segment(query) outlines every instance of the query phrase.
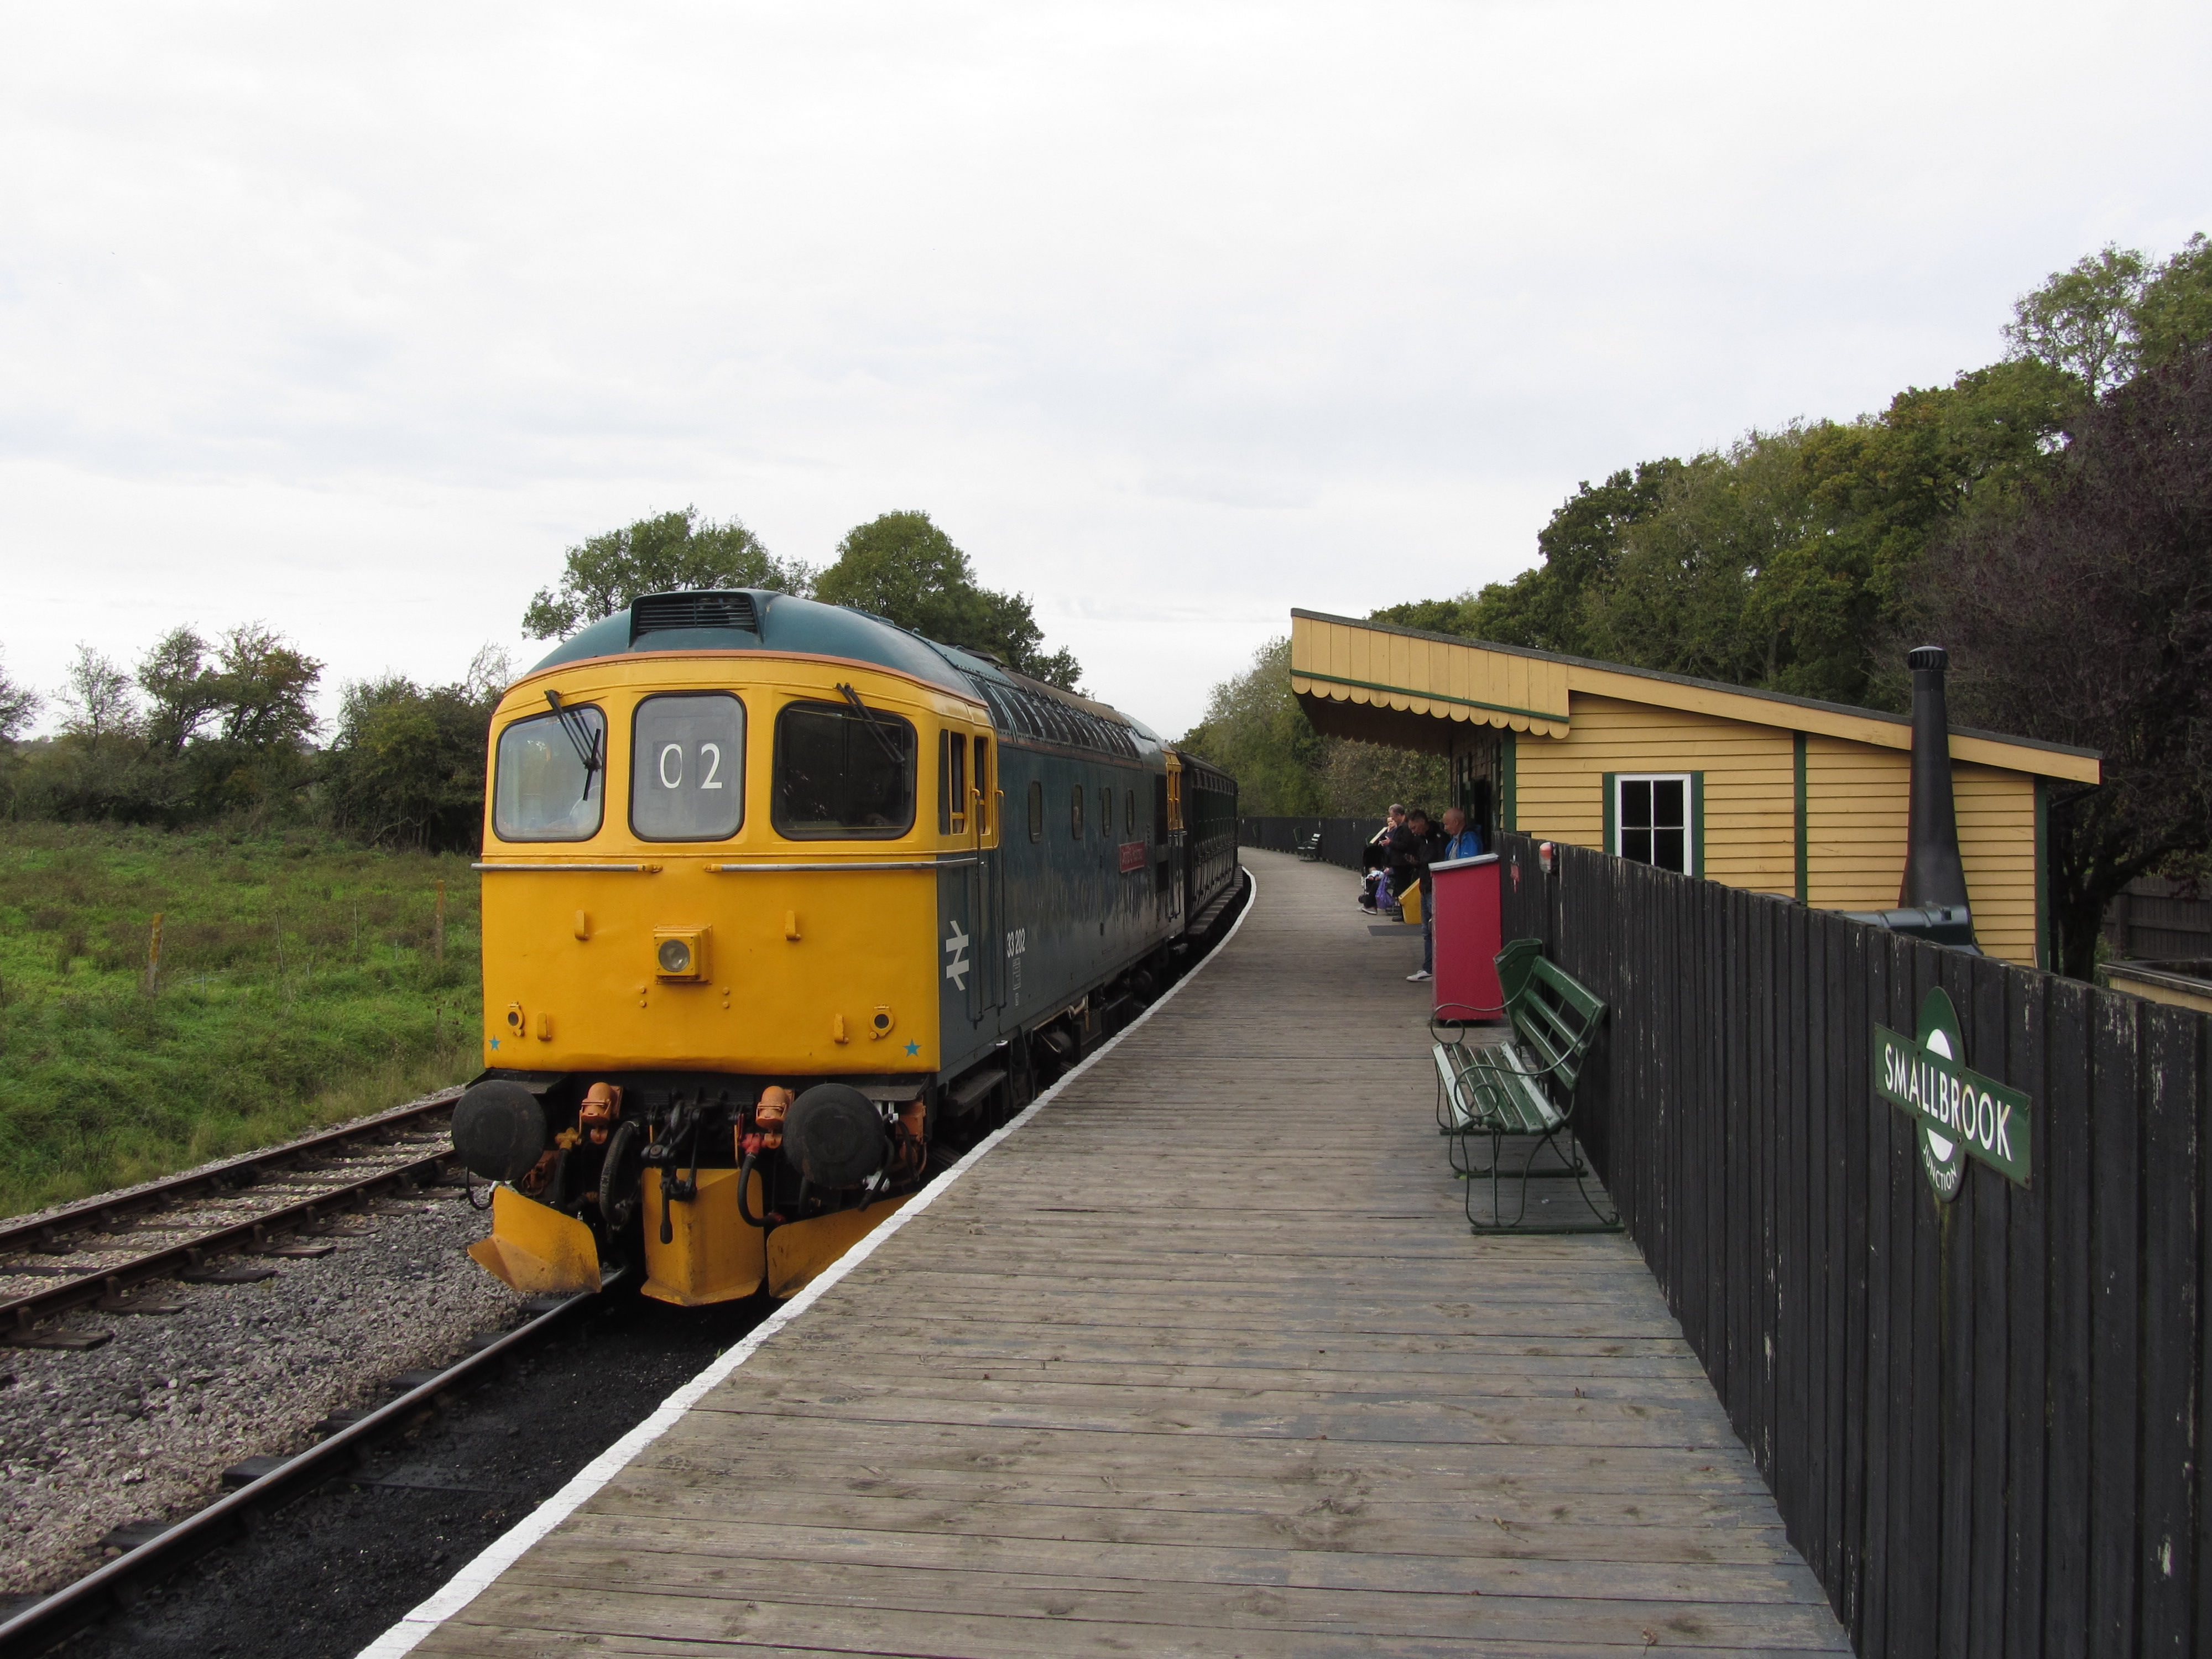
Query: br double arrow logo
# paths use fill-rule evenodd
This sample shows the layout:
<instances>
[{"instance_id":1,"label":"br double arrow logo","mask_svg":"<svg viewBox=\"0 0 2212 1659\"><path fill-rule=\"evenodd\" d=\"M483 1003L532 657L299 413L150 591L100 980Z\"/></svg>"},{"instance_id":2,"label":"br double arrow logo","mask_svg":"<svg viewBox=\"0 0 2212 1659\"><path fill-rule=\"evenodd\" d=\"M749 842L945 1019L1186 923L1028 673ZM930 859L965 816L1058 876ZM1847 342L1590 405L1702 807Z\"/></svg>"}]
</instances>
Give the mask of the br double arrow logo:
<instances>
[{"instance_id":1,"label":"br double arrow logo","mask_svg":"<svg viewBox=\"0 0 2212 1659\"><path fill-rule=\"evenodd\" d=\"M958 919L951 921L949 933L944 947L949 959L945 970L945 977L953 981L957 988L963 991L965 977L971 965L966 954L970 939L962 928Z\"/></svg>"}]
</instances>

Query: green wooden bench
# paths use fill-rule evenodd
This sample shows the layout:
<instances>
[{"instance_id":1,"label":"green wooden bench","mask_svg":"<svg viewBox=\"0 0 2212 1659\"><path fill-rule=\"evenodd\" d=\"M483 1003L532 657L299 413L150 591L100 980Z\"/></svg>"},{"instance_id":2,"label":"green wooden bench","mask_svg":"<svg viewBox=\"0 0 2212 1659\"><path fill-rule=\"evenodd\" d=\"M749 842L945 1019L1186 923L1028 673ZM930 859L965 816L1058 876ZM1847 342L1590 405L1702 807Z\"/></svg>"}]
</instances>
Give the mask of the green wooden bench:
<instances>
[{"instance_id":1,"label":"green wooden bench","mask_svg":"<svg viewBox=\"0 0 2212 1659\"><path fill-rule=\"evenodd\" d=\"M1592 1200L1585 1182L1589 1171L1573 1137L1572 1114L1585 1063L1601 1030L1607 1005L1543 955L1539 941L1511 940L1496 959L1504 1001L1498 1010L1460 1010L1463 1013L1504 1012L1510 1021L1512 1037L1502 1043L1469 1042L1469 1030L1438 1018L1431 1020L1432 1053L1438 1077L1437 1117L1440 1133L1448 1138L1454 1170L1466 1180L1469 1224L1477 1231L1616 1231L1621 1224ZM1594 1220L1583 1224L1525 1225L1529 1180L1571 1176ZM1509 1138L1529 1142L1515 1177L1520 1184L1520 1205L1510 1222L1502 1215L1499 1188ZM1490 1220L1474 1216L1475 1182L1486 1176L1491 1193ZM1462 1159L1462 1149L1479 1140L1488 1141L1489 1164L1480 1169ZM1548 1148L1559 1159L1559 1168L1536 1169L1536 1159Z\"/></svg>"},{"instance_id":2,"label":"green wooden bench","mask_svg":"<svg viewBox=\"0 0 2212 1659\"><path fill-rule=\"evenodd\" d=\"M1320 861L1322 858L1322 839L1321 831L1317 830L1299 839L1297 848L1297 856L1303 861Z\"/></svg>"}]
</instances>

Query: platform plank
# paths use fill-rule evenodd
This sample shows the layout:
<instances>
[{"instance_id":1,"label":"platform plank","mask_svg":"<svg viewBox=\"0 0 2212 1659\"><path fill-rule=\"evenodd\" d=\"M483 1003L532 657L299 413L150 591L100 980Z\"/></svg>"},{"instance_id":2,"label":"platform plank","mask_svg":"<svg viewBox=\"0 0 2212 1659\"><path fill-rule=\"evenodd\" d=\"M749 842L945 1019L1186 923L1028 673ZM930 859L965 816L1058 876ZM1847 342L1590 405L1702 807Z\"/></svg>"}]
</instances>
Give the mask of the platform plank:
<instances>
[{"instance_id":1,"label":"platform plank","mask_svg":"<svg viewBox=\"0 0 2212 1659\"><path fill-rule=\"evenodd\" d=\"M1418 939L1369 939L1343 872L1248 851L1261 888L1243 929L1198 978L737 1370L422 1644L424 1654L1033 1656L1037 1654L1427 1656L1849 1652L1848 1644L1633 1248L1621 1237L1474 1237L1433 1124L1424 988L1403 981ZM1559 1182L1544 1207L1564 1218L1579 1201Z\"/></svg>"}]
</instances>

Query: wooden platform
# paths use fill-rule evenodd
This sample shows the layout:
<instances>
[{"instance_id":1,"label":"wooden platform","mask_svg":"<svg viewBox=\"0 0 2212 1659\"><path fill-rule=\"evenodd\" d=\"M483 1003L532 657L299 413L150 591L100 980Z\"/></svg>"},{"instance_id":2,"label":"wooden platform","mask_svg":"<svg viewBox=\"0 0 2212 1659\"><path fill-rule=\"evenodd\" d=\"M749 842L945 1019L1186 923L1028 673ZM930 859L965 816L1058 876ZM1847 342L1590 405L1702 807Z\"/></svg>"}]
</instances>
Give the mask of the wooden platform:
<instances>
[{"instance_id":1,"label":"wooden platform","mask_svg":"<svg viewBox=\"0 0 2212 1659\"><path fill-rule=\"evenodd\" d=\"M1260 892L1243 929L1200 976L763 1348L420 1646L433 1654L1269 1655L1849 1651L1844 1637L1630 1243L1617 1236L1511 1240L1470 1236L1432 1120L1417 939L1372 939L1346 872L1248 851Z\"/></svg>"}]
</instances>

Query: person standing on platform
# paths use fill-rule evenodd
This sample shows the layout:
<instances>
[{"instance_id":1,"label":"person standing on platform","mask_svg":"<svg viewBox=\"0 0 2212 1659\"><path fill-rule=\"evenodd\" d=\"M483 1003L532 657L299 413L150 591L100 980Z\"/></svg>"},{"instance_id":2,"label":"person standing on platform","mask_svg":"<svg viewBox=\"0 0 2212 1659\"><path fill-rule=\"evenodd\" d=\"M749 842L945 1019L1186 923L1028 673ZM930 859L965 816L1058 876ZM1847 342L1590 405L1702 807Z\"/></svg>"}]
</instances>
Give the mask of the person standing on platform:
<instances>
[{"instance_id":1,"label":"person standing on platform","mask_svg":"<svg viewBox=\"0 0 2212 1659\"><path fill-rule=\"evenodd\" d=\"M1433 925L1430 909L1431 884L1427 866L1439 856L1444 841L1422 809L1415 808L1408 815L1403 831L1393 835L1394 888L1401 896L1409 888L1419 887L1423 903L1424 961L1420 970L1406 977L1412 981L1426 981L1433 977Z\"/></svg>"},{"instance_id":2,"label":"person standing on platform","mask_svg":"<svg viewBox=\"0 0 2212 1659\"><path fill-rule=\"evenodd\" d=\"M1444 810L1442 834L1430 862L1437 863L1476 856L1484 850L1480 832L1469 826L1464 811L1455 805ZM1425 866L1421 877L1423 906L1424 959L1421 971L1407 976L1409 981L1422 981L1432 978L1434 963L1434 880Z\"/></svg>"}]
</instances>

